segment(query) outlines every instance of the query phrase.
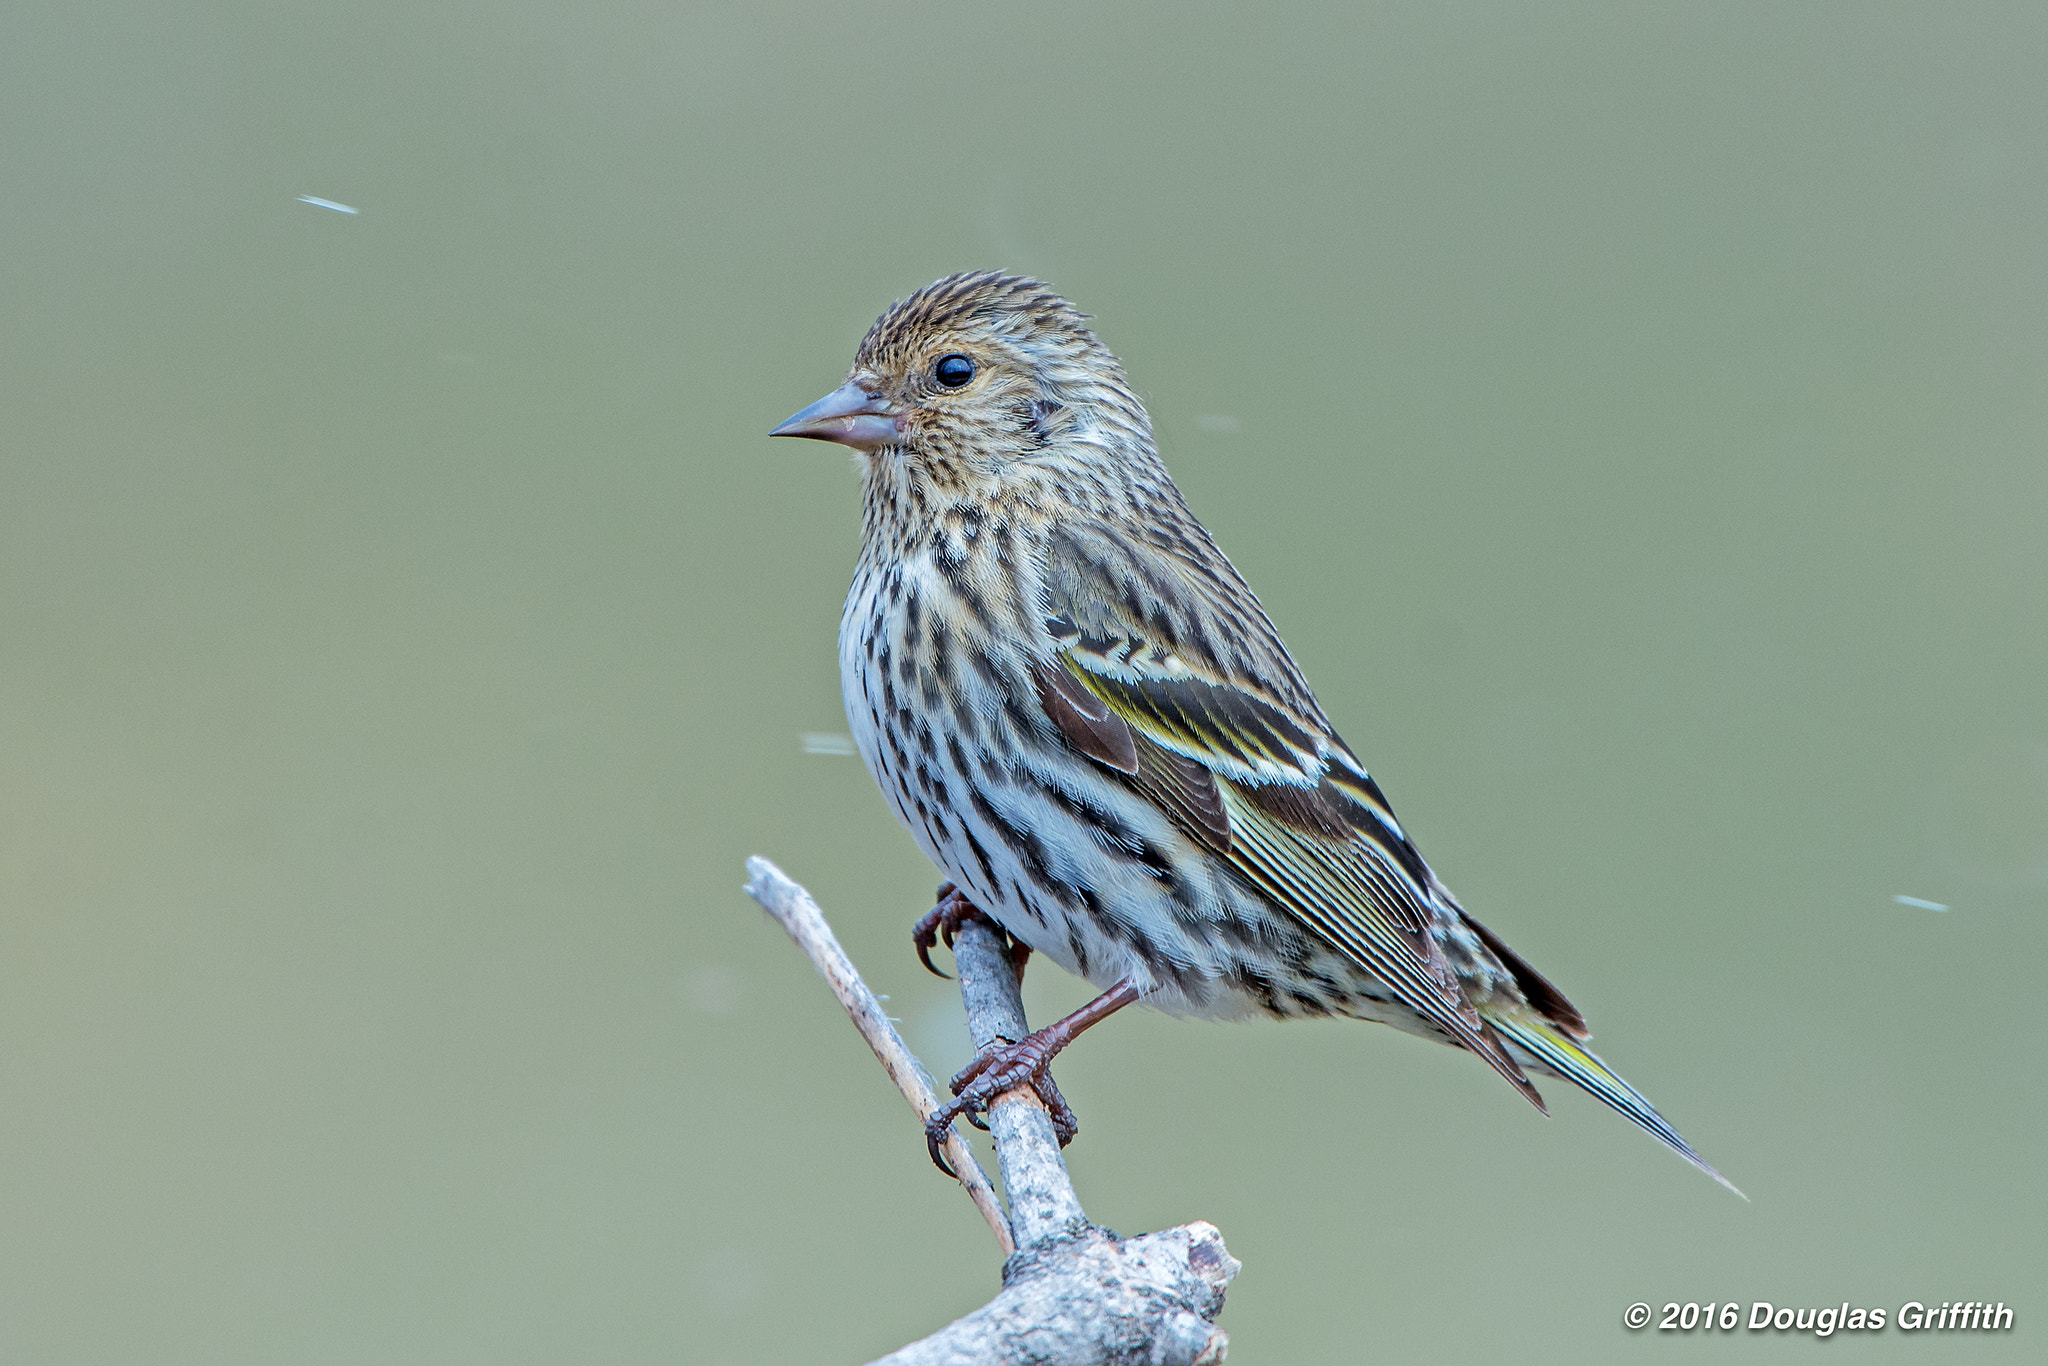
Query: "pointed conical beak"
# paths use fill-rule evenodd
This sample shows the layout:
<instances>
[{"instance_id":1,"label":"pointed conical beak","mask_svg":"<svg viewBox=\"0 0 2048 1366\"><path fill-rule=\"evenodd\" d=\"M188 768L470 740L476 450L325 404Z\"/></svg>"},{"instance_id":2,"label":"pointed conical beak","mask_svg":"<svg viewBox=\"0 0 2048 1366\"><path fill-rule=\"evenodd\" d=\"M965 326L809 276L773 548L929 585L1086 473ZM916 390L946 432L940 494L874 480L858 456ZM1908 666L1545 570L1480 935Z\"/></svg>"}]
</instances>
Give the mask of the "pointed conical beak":
<instances>
[{"instance_id":1,"label":"pointed conical beak","mask_svg":"<svg viewBox=\"0 0 2048 1366\"><path fill-rule=\"evenodd\" d=\"M780 437L800 437L837 442L862 450L871 450L897 441L902 437L895 420L896 410L880 395L870 395L858 381L851 381L785 420L768 434Z\"/></svg>"}]
</instances>

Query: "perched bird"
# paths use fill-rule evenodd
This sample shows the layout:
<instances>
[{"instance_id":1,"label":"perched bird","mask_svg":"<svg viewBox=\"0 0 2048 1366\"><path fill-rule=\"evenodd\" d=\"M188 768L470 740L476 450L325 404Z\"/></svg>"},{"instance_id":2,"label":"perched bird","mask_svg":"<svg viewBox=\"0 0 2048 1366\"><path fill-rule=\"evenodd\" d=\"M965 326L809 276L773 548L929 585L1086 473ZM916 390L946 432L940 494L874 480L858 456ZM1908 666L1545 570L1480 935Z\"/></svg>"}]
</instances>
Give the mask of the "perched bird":
<instances>
[{"instance_id":1,"label":"perched bird","mask_svg":"<svg viewBox=\"0 0 2048 1366\"><path fill-rule=\"evenodd\" d=\"M1724 1182L1640 1094L1585 1048L1585 1019L1556 988L1464 910L1426 863L1373 778L1332 727L1256 597L1189 509L1158 455L1149 419L1119 365L1073 306L1040 282L987 271L947 276L890 307L864 337L846 383L770 433L838 442L856 451L863 487L863 545L839 631L842 696L859 753L900 819L953 886L919 931L919 951L977 909L1016 941L1105 990L1094 1002L1019 1043L984 1054L952 1083L957 1098L927 1126L933 1152L952 1121L1018 1084L1035 1086L1068 1139L1075 1123L1048 1075L1052 1056L1082 1030L1133 1001L1196 1017L1349 1017L1377 1021L1472 1051L1542 1110L1530 1072L1569 1079Z\"/></svg>"}]
</instances>

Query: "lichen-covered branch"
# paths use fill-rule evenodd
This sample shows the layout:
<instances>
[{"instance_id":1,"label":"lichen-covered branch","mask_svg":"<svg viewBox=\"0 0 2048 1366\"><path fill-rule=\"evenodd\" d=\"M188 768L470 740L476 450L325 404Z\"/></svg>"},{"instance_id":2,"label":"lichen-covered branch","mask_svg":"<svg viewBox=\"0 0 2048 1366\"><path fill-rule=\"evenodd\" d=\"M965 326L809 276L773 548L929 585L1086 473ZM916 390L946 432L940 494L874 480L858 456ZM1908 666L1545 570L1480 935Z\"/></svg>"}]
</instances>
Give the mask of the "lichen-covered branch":
<instances>
[{"instance_id":1,"label":"lichen-covered branch","mask_svg":"<svg viewBox=\"0 0 2048 1366\"><path fill-rule=\"evenodd\" d=\"M1124 1240L1098 1227L1019 1251L1004 1267L1005 1287L993 1302L870 1366L1088 1366L1141 1362L1161 1366L1211 1366L1224 1360L1228 1337L1210 1321L1223 1305L1224 1289L1238 1269L1215 1226L1201 1222Z\"/></svg>"},{"instance_id":2,"label":"lichen-covered branch","mask_svg":"<svg viewBox=\"0 0 2048 1366\"><path fill-rule=\"evenodd\" d=\"M1088 1220L1066 1172L1051 1118L1027 1086L998 1095L987 1115L1010 1209L1006 1218L967 1144L956 1132L943 1149L1004 1248L1003 1289L989 1304L872 1366L1088 1366L1138 1361L1163 1366L1206 1366L1223 1361L1229 1339L1213 1322L1238 1267L1215 1227L1203 1222L1124 1239ZM922 1121L939 1106L922 1064L911 1054L854 968L808 893L766 859L749 859L747 892L776 918L810 957ZM990 925L970 918L956 934L954 949L970 1031L977 1049L1022 1040L1028 1031L1008 946Z\"/></svg>"}]
</instances>

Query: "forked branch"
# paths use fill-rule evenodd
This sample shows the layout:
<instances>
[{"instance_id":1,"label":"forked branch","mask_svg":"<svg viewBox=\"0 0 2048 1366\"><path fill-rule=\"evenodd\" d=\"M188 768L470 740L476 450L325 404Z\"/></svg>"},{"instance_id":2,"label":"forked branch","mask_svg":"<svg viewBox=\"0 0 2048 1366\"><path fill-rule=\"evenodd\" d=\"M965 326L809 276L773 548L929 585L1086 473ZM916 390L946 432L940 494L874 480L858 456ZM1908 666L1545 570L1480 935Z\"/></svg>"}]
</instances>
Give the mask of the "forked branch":
<instances>
[{"instance_id":1,"label":"forked branch","mask_svg":"<svg viewBox=\"0 0 2048 1366\"><path fill-rule=\"evenodd\" d=\"M877 1366L938 1366L942 1363L1041 1363L1052 1366L1141 1361L1167 1366L1204 1366L1224 1360L1228 1337L1212 1324L1238 1266L1214 1226L1202 1221L1126 1240L1088 1220L1068 1177L1050 1116L1027 1086L997 1096L987 1115L1009 1204L1007 1217L963 1137L951 1134L943 1151L1004 1251L1003 1290L986 1306L873 1364ZM764 858L749 858L747 892L778 921L811 959L922 1122L940 1107L930 1081L844 953L809 893ZM997 932L983 921L969 920L956 935L954 949L970 1030L977 1049L1020 1040L1028 1033L1011 956Z\"/></svg>"}]
</instances>

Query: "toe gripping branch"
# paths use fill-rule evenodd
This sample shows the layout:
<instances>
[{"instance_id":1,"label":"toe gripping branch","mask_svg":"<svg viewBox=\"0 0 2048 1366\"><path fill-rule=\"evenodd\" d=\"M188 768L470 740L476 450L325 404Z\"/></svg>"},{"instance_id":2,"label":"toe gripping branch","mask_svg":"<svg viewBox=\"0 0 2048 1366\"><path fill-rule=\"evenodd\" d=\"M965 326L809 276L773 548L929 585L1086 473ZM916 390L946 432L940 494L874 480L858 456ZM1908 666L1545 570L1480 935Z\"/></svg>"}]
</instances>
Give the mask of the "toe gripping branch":
<instances>
[{"instance_id":1,"label":"toe gripping branch","mask_svg":"<svg viewBox=\"0 0 2048 1366\"><path fill-rule=\"evenodd\" d=\"M1074 1012L1016 1042L996 1041L950 1081L954 1099L933 1113L925 1125L929 1153L935 1165L949 1176L956 1175L941 1150L954 1121L962 1116L986 1131L985 1113L992 1102L1003 1093L1028 1086L1047 1111L1062 1149L1078 1133L1078 1120L1049 1073L1052 1059L1085 1030L1144 995L1128 978ZM917 923L912 936L922 963L937 975L947 976L931 963L928 952L942 940L950 949L959 928L970 917L988 918L950 883L941 887L939 903ZM1013 967L1020 982L1030 949L1007 935Z\"/></svg>"},{"instance_id":2,"label":"toe gripping branch","mask_svg":"<svg viewBox=\"0 0 2048 1366\"><path fill-rule=\"evenodd\" d=\"M951 975L936 967L930 956L930 951L942 942L950 952L959 928L970 919L980 919L992 927L1007 942L1015 970L1020 982L1031 951L1028 946L1010 936L1002 926L975 906L953 883L940 884L937 904L914 924L912 938L919 960L928 972L951 981Z\"/></svg>"},{"instance_id":3,"label":"toe gripping branch","mask_svg":"<svg viewBox=\"0 0 2048 1366\"><path fill-rule=\"evenodd\" d=\"M925 1125L929 1153L934 1163L949 1176L957 1175L943 1156L942 1147L955 1119L964 1116L977 1127L987 1131L985 1114L990 1104L1004 1092L1028 1085L1051 1116L1059 1146L1063 1149L1078 1132L1078 1120L1056 1085L1049 1070L1052 1058L1073 1036L1055 1037L1059 1022L1014 1043L1000 1043L983 1052L948 1084L955 1098L933 1113Z\"/></svg>"}]
</instances>

